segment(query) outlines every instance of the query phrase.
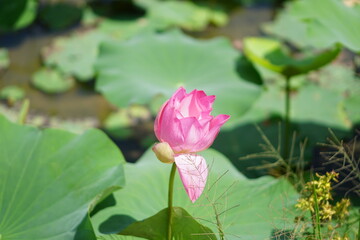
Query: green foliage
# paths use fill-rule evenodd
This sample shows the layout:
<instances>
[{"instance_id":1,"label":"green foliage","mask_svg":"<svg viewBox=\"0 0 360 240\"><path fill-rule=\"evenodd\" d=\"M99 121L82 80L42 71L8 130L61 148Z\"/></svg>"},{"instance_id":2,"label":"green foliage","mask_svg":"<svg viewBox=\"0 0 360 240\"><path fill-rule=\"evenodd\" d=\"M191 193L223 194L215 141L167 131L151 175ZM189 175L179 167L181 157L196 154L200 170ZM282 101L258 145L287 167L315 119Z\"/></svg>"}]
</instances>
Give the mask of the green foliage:
<instances>
[{"instance_id":1,"label":"green foliage","mask_svg":"<svg viewBox=\"0 0 360 240\"><path fill-rule=\"evenodd\" d=\"M199 6L191 2L185 1L158 1L147 5L147 19L152 22L156 25L161 29L165 29L174 26L178 26L188 30L202 30L206 28L209 23L212 23L219 26L224 26L227 22L227 16L225 13L218 10L214 10L207 7Z\"/></svg>"},{"instance_id":2,"label":"green foliage","mask_svg":"<svg viewBox=\"0 0 360 240\"><path fill-rule=\"evenodd\" d=\"M2 0L0 10L0 31L14 31L25 27L32 23L36 16L37 0Z\"/></svg>"},{"instance_id":3,"label":"green foliage","mask_svg":"<svg viewBox=\"0 0 360 240\"><path fill-rule=\"evenodd\" d=\"M39 13L39 17L42 22L47 26L52 29L56 30L63 29L72 25L81 19L82 15L82 8L79 7L73 4L59 2L59 3L50 4L43 7Z\"/></svg>"},{"instance_id":4,"label":"green foliage","mask_svg":"<svg viewBox=\"0 0 360 240\"><path fill-rule=\"evenodd\" d=\"M80 136L65 131L50 129L40 130L32 127L15 125L0 115L0 162L1 166L0 171L0 231L3 239L9 240L24 239L65 240L72 240L75 234L77 226L81 223L87 212L93 205L113 191L124 185L123 165L124 160L122 155L113 143L101 132L97 130L90 130Z\"/></svg>"},{"instance_id":5,"label":"green foliage","mask_svg":"<svg viewBox=\"0 0 360 240\"><path fill-rule=\"evenodd\" d=\"M70 37L66 37L58 38L53 42L53 44L43 49L42 54L46 65L56 67L60 71L65 74L74 76L81 81L86 81L91 80L94 75L94 63L98 54L98 49L100 41L106 37L100 33L91 31L89 32L76 34Z\"/></svg>"},{"instance_id":6,"label":"green foliage","mask_svg":"<svg viewBox=\"0 0 360 240\"><path fill-rule=\"evenodd\" d=\"M360 122L360 117L358 109L360 102L359 94L360 90L360 83L358 78L354 76L352 69L339 65L334 64L324 68L319 71L300 78L293 78L292 82L302 82L300 87L293 86L291 96L292 106L291 113L293 126L292 130L295 131L297 138L294 144L294 156L298 157L300 153L300 141L307 139L304 160L309 161L313 156L314 149L319 142L323 142L330 136L328 128L333 129L338 137L342 138L350 134L350 129ZM277 120L284 117L284 91L282 85L283 79L270 75L262 75L265 80L265 87L261 95L258 99L244 115L239 119L237 127L230 131L225 129L221 131L217 139L215 140L214 147L226 155L246 176L255 177L270 173L268 168L255 169L270 162L275 159L267 158L245 159L239 160L240 157L244 157L249 154L255 154L264 151L260 145L264 144L261 135L253 125L257 123L276 148L280 144L279 139L281 135L281 126ZM252 136L250 138L243 136Z\"/></svg>"},{"instance_id":7,"label":"green foliage","mask_svg":"<svg viewBox=\"0 0 360 240\"><path fill-rule=\"evenodd\" d=\"M360 5L356 5L352 7L344 5L344 1L334 0L327 1L325 5L322 0L305 0L301 1L292 1L287 4L285 11L278 16L274 23L268 25L266 28L269 32L281 37L294 43L299 46L309 46L319 48L329 47L336 43L340 43L353 51L358 52L360 51L360 44L358 40L360 37Z\"/></svg>"},{"instance_id":8,"label":"green foliage","mask_svg":"<svg viewBox=\"0 0 360 240\"><path fill-rule=\"evenodd\" d=\"M173 207L172 228L172 235L173 239L194 240L200 240L205 238L211 240L215 240L217 239L211 230L207 227L198 223L187 211L180 207ZM165 208L153 216L141 221L133 223L120 232L121 235L125 235L141 237L151 240L167 240L168 222L168 208Z\"/></svg>"},{"instance_id":9,"label":"green foliage","mask_svg":"<svg viewBox=\"0 0 360 240\"><path fill-rule=\"evenodd\" d=\"M67 91L74 86L74 79L70 77L66 77L54 69L43 68L34 73L34 74L32 78L32 84L38 89L46 93L52 94L57 93L61 93Z\"/></svg>"},{"instance_id":10,"label":"green foliage","mask_svg":"<svg viewBox=\"0 0 360 240\"><path fill-rule=\"evenodd\" d=\"M175 177L174 194L174 205L185 209L201 224L208 227L217 235L219 226L225 234L226 239L265 239L269 237L273 228L291 228L291 223L285 225L286 219L293 219L291 211L284 213L284 209L294 203L297 194L290 184L284 179L275 179L271 177L264 177L254 180L249 180L239 173L224 156L213 150L206 150L200 154L205 157L210 167L208 182L203 194L193 205L187 196L178 175ZM95 231L104 234L114 234L124 229L122 222L125 216L140 220L145 219L155 214L167 206L167 197L168 180L171 166L162 163L157 160L153 152L149 149L136 164L127 164L125 168L127 187L114 193L116 205L104 209L93 216L92 220Z\"/></svg>"},{"instance_id":11,"label":"green foliage","mask_svg":"<svg viewBox=\"0 0 360 240\"><path fill-rule=\"evenodd\" d=\"M17 86L13 85L10 85L5 87L0 90L0 99L4 99L8 101L9 103L13 103L24 98L25 94L24 90L21 88Z\"/></svg>"},{"instance_id":12,"label":"green foliage","mask_svg":"<svg viewBox=\"0 0 360 240\"><path fill-rule=\"evenodd\" d=\"M102 33L105 34L111 38L118 40L125 40L130 38L133 36L142 32L148 31L152 32L156 29L152 22L149 22L148 19L144 18L140 18L135 20L109 19L103 19L99 24L96 30L97 31Z\"/></svg>"},{"instance_id":13,"label":"green foliage","mask_svg":"<svg viewBox=\"0 0 360 240\"><path fill-rule=\"evenodd\" d=\"M253 104L260 92L260 88L256 85L243 80L239 77L235 67L237 60L240 56L236 50L232 48L229 42L223 39L216 39L205 41L195 40L184 35L177 31L174 31L162 34L144 34L124 42L107 42L102 45L99 58L96 65L99 72L96 87L110 102L120 107L133 103L145 104L152 100L155 96L162 95L169 98L178 87L183 86L188 89L201 89L218 97L214 107L214 115L221 113L231 114L233 121L242 115Z\"/></svg>"},{"instance_id":14,"label":"green foliage","mask_svg":"<svg viewBox=\"0 0 360 240\"><path fill-rule=\"evenodd\" d=\"M0 70L8 67L10 63L9 57L8 55L8 51L6 49L0 48Z\"/></svg>"},{"instance_id":15,"label":"green foliage","mask_svg":"<svg viewBox=\"0 0 360 240\"><path fill-rule=\"evenodd\" d=\"M334 47L334 48L312 57L306 57L302 59L296 59L291 57L288 50L278 41L276 40L264 38L256 38L253 37L244 39L244 52L249 59L255 63L281 74L284 76L291 77L297 75L304 74L317 69L329 63L334 60L340 51L340 47Z\"/></svg>"},{"instance_id":16,"label":"green foliage","mask_svg":"<svg viewBox=\"0 0 360 240\"><path fill-rule=\"evenodd\" d=\"M134 127L138 124L145 122L149 122L152 116L150 110L144 106L140 105L132 105L127 108L118 109L116 112L112 113L105 119L104 126L105 129L111 136L119 138L124 138L128 137L132 135L134 131Z\"/></svg>"}]
</instances>

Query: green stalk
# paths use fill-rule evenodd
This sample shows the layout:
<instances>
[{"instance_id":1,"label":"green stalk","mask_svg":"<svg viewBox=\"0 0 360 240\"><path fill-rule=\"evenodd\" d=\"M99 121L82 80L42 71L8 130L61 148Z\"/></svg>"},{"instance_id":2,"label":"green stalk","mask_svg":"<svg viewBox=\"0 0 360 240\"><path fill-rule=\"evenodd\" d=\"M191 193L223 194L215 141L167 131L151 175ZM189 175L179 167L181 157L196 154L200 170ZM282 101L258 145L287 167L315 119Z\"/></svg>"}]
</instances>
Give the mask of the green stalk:
<instances>
[{"instance_id":1,"label":"green stalk","mask_svg":"<svg viewBox=\"0 0 360 240\"><path fill-rule=\"evenodd\" d=\"M26 120L29 110L30 103L28 99L25 99L22 104L18 118L18 123L21 124L25 124Z\"/></svg>"},{"instance_id":2,"label":"green stalk","mask_svg":"<svg viewBox=\"0 0 360 240\"><path fill-rule=\"evenodd\" d=\"M177 164L173 163L171 170L169 181L168 198L168 238L166 239L171 240L172 238L172 227L171 229L172 223L172 215L173 211L172 207L173 203L173 192L174 180L176 169L176 165Z\"/></svg>"},{"instance_id":3,"label":"green stalk","mask_svg":"<svg viewBox=\"0 0 360 240\"><path fill-rule=\"evenodd\" d=\"M318 200L317 198L316 189L314 185L313 186L313 192L315 204L314 208L315 212L315 223L317 232L317 236L318 240L322 240L321 228L320 223L319 206Z\"/></svg>"},{"instance_id":4,"label":"green stalk","mask_svg":"<svg viewBox=\"0 0 360 240\"><path fill-rule=\"evenodd\" d=\"M290 138L290 91L290 77L287 77L286 79L285 94L285 110L284 129L284 143L283 148L284 146L283 153L283 157L286 162L289 162L289 158Z\"/></svg>"}]
</instances>

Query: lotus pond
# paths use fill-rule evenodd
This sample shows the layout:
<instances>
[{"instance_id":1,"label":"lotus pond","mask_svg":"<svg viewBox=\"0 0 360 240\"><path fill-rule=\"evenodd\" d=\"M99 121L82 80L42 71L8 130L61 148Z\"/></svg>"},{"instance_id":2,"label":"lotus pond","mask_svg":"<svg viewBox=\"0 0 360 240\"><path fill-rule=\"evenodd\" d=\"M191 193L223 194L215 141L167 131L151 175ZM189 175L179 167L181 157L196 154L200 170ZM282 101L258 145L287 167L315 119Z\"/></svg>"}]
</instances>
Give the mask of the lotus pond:
<instances>
[{"instance_id":1,"label":"lotus pond","mask_svg":"<svg viewBox=\"0 0 360 240\"><path fill-rule=\"evenodd\" d=\"M360 240L360 72L360 0L296 0L292 1L258 0L189 1L171 0L0 0L0 240L132 240L139 239L162 240L236 240Z\"/></svg>"}]
</instances>

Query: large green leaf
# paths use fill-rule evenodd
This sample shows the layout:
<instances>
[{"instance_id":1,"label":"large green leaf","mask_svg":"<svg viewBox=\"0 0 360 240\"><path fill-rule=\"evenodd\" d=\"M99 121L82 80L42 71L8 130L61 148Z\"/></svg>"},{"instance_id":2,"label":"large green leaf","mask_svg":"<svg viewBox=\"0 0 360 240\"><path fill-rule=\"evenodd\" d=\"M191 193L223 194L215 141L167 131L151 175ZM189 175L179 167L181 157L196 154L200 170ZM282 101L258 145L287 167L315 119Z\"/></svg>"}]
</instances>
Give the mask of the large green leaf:
<instances>
[{"instance_id":1,"label":"large green leaf","mask_svg":"<svg viewBox=\"0 0 360 240\"><path fill-rule=\"evenodd\" d=\"M325 5L323 0L303 0L301 1L292 1L288 3L284 12L278 16L274 23L269 25L266 30L279 36L296 43L298 45L305 45L320 48L328 47L336 43L341 43L350 49L357 52L360 51L360 44L358 40L360 37L360 5L356 5L352 7L344 5L344 1L336 0L328 0Z\"/></svg>"},{"instance_id":2,"label":"large green leaf","mask_svg":"<svg viewBox=\"0 0 360 240\"><path fill-rule=\"evenodd\" d=\"M244 52L249 59L258 64L271 70L279 73L285 76L290 77L297 75L304 74L310 71L315 70L331 62L337 56L340 51L340 47L334 47L334 48L317 55L300 59L296 59L291 57L288 53L289 51L278 41L273 39L263 38L259 38L252 37L244 39Z\"/></svg>"},{"instance_id":3,"label":"large green leaf","mask_svg":"<svg viewBox=\"0 0 360 240\"><path fill-rule=\"evenodd\" d=\"M293 204L298 195L290 184L284 179L275 179L271 177L265 177L254 180L248 180L235 169L223 155L211 149L200 153L206 158L210 168L209 178L203 194L193 205L185 192L180 179L176 175L174 189L174 206L181 206L202 224L210 228L213 232L218 233L216 221L217 215L227 239L257 239L262 240L270 237L273 228L291 228L292 215L286 212L286 217L284 218L284 209ZM153 215L167 206L167 194L168 180L171 166L162 163L156 159L153 152L149 149L136 164L126 164L126 171L127 187L120 191L115 192L116 205L104 209L93 216L92 221L95 229L98 233L107 234L116 233L124 229L122 222L131 217L136 220L141 220ZM289 219L288 223L285 218Z\"/></svg>"},{"instance_id":4,"label":"large green leaf","mask_svg":"<svg viewBox=\"0 0 360 240\"><path fill-rule=\"evenodd\" d=\"M205 41L195 40L176 31L163 34L148 34L142 35L125 42L108 42L102 45L99 59L97 63L98 77L95 87L112 103L120 107L133 103L146 104L159 94L169 98L178 87L183 86L189 91L195 89L205 90L207 94L213 94L217 96L214 108L214 114L222 113L231 115L233 121L243 114L253 103L260 93L260 88L254 84L245 81L238 76L236 70L236 61L240 56L227 40L221 38Z\"/></svg>"},{"instance_id":5,"label":"large green leaf","mask_svg":"<svg viewBox=\"0 0 360 240\"><path fill-rule=\"evenodd\" d=\"M334 43L338 42L343 44L350 49L357 52L360 51L360 44L358 40L360 37L360 5L356 5L352 7L346 6L343 1L335 0L328 0L326 4L324 5L322 0L305 0L303 1L298 1L294 2L293 8L290 9L290 13L302 20L307 20L310 33L316 34L319 26L325 29L327 34L328 32L327 38L333 39Z\"/></svg>"},{"instance_id":6,"label":"large green leaf","mask_svg":"<svg viewBox=\"0 0 360 240\"><path fill-rule=\"evenodd\" d=\"M0 31L12 31L17 30L23 28L32 23L36 16L37 0L4 0L1 2L0 13Z\"/></svg>"},{"instance_id":7,"label":"large green leaf","mask_svg":"<svg viewBox=\"0 0 360 240\"><path fill-rule=\"evenodd\" d=\"M327 137L330 137L329 127L340 138L351 136L351 128L360 122L360 117L358 109L360 102L360 83L359 79L355 77L351 68L346 67L339 65L333 64L324 68L317 72L307 76L304 80L305 84L298 89L292 90L291 96L291 118L293 130L296 134L297 138L294 146L294 156L298 157L300 153L300 140L308 139L305 150L305 161L311 160L314 156L314 149L321 142L326 142ZM254 123L256 123L275 147L279 146L279 139L282 135L279 120L284 117L285 103L285 95L283 87L279 86L276 81L266 83L266 87L259 98L254 104L248 112L239 119L238 125L235 129L221 131L213 146L227 156L242 173L249 177L257 177L269 172L269 169L256 169L256 168L269 162L275 158L266 157L246 159L239 160L240 157L244 157L250 154L255 154L263 151L259 144L265 144L260 132L256 130ZM248 138L242 136L252 136Z\"/></svg>"},{"instance_id":8,"label":"large green leaf","mask_svg":"<svg viewBox=\"0 0 360 240\"><path fill-rule=\"evenodd\" d=\"M211 240L215 240L217 239L209 228L202 225L197 222L187 211L180 207L172 207L172 233L173 239L184 240L201 240L205 238ZM125 235L141 237L152 240L166 240L168 231L168 208L165 208L153 216L141 221L133 223L120 232L121 235Z\"/></svg>"},{"instance_id":9,"label":"large green leaf","mask_svg":"<svg viewBox=\"0 0 360 240\"><path fill-rule=\"evenodd\" d=\"M90 206L110 192L124 185L123 165L124 160L122 155L113 143L101 132L97 130L90 130L82 135L77 135L60 130L49 129L41 130L31 127L17 125L8 121L0 115L0 165L0 232L2 240L38 239L49 240L73 240L77 227L87 214Z\"/></svg>"}]
</instances>

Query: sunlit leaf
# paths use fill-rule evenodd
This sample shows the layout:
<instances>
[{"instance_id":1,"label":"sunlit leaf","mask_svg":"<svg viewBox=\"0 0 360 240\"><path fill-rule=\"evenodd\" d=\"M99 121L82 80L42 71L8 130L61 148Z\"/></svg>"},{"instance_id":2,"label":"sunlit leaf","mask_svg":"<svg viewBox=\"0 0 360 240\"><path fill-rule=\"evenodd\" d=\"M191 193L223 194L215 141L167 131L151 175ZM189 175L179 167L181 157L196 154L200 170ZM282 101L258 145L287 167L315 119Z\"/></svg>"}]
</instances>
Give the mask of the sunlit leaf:
<instances>
[{"instance_id":1,"label":"sunlit leaf","mask_svg":"<svg viewBox=\"0 0 360 240\"><path fill-rule=\"evenodd\" d=\"M226 13L218 9L216 9L203 5L198 5L190 1L176 1L172 0L168 1L150 0L134 0L134 3L140 7L146 9L146 19L156 26L156 28L160 29L164 29L175 26L183 28L189 30L203 30L211 23L218 26L222 26L226 24L228 20Z\"/></svg>"},{"instance_id":2,"label":"sunlit leaf","mask_svg":"<svg viewBox=\"0 0 360 240\"><path fill-rule=\"evenodd\" d=\"M64 92L68 90L74 86L74 79L70 77L67 77L63 75L57 71L52 69L43 68L34 73L32 77L32 83L35 87L44 92L47 93L51 94L56 93L60 93Z\"/></svg>"},{"instance_id":3,"label":"sunlit leaf","mask_svg":"<svg viewBox=\"0 0 360 240\"><path fill-rule=\"evenodd\" d=\"M214 108L214 114L230 114L233 121L243 114L253 103L260 93L260 87L240 78L236 70L236 61L240 56L227 40L221 38L204 41L195 40L176 31L160 34L145 34L124 42L107 42L102 45L99 58L97 62L98 76L96 87L112 103L121 108L131 103L147 104L156 96L163 95L169 98L178 87L183 86L188 90L197 89L205 90L207 94L213 94L217 96Z\"/></svg>"},{"instance_id":4,"label":"sunlit leaf","mask_svg":"<svg viewBox=\"0 0 360 240\"><path fill-rule=\"evenodd\" d=\"M4 0L1 2L0 13L0 31L12 31L20 29L25 27L32 23L36 16L37 2L36 0L15 0L17 1L9 0Z\"/></svg>"},{"instance_id":5,"label":"sunlit leaf","mask_svg":"<svg viewBox=\"0 0 360 240\"><path fill-rule=\"evenodd\" d=\"M12 103L16 101L20 100L25 97L25 93L23 89L19 87L14 85L9 85L11 86L7 86L1 89L0 90L0 99L4 99Z\"/></svg>"},{"instance_id":6,"label":"sunlit leaf","mask_svg":"<svg viewBox=\"0 0 360 240\"><path fill-rule=\"evenodd\" d=\"M41 130L32 127L15 125L0 115L0 161L1 165L0 172L0 232L2 239L10 240L29 239L60 240L73 240L76 229L86 215L91 205L95 203L95 199L99 200L111 191L124 185L123 165L124 160L122 155L114 144L101 132L97 130L90 130L80 136L60 130L49 129Z\"/></svg>"},{"instance_id":7,"label":"sunlit leaf","mask_svg":"<svg viewBox=\"0 0 360 240\"><path fill-rule=\"evenodd\" d=\"M334 48L311 57L307 57L300 59L296 59L291 57L288 50L278 41L273 39L263 38L259 38L251 37L244 40L244 51L246 55L250 60L271 70L280 73L285 76L291 77L297 75L304 74L310 71L315 70L327 64L333 60L337 56L340 51L340 47L334 47Z\"/></svg>"},{"instance_id":8,"label":"sunlit leaf","mask_svg":"<svg viewBox=\"0 0 360 240\"><path fill-rule=\"evenodd\" d=\"M300 1L292 1L288 3L284 12L278 16L274 23L267 27L267 30L272 33L293 42L298 45L303 45L321 48L329 47L335 43L339 43L356 52L360 52L360 44L358 40L360 37L360 5L356 4L352 7L344 5L344 1L334 0L327 1L325 5L322 0L304 0Z\"/></svg>"},{"instance_id":9,"label":"sunlit leaf","mask_svg":"<svg viewBox=\"0 0 360 240\"><path fill-rule=\"evenodd\" d=\"M213 150L208 150L201 153L205 158L210 166L209 178L203 194L193 205L189 199L178 176L175 177L174 196L174 206L182 207L201 224L208 227L218 236L218 232L216 221L216 215L228 240L241 238L246 239L263 240L270 236L273 228L291 227L291 223L284 225L287 219L294 219L290 211L285 214L284 209L292 205L297 197L297 193L285 179L275 179L271 177L265 177L254 180L248 180L235 169L224 156ZM168 180L171 166L158 161L153 152L149 149L136 164L126 164L126 171L127 187L114 193L116 205L104 209L93 216L92 220L95 231L102 234L113 234L123 230L122 219L127 216L139 221L154 215L167 206L167 196Z\"/></svg>"}]
</instances>

